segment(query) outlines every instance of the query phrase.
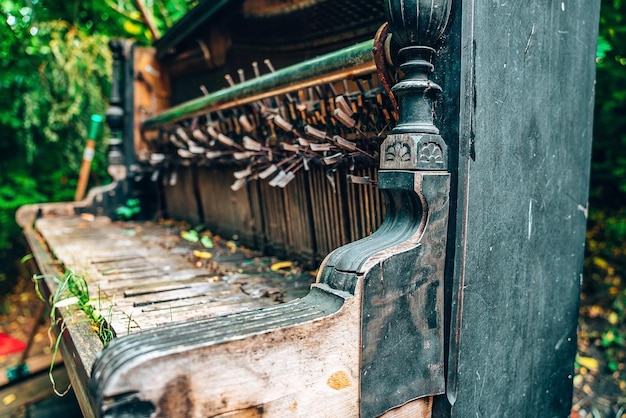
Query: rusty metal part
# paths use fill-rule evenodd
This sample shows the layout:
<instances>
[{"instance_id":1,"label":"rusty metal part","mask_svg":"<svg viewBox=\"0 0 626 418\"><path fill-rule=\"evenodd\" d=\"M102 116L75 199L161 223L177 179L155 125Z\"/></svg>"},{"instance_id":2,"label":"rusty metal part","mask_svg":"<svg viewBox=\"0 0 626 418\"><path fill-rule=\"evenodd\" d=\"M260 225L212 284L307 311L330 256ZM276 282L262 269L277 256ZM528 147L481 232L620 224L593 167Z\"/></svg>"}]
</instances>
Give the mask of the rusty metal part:
<instances>
[{"instance_id":1,"label":"rusty metal part","mask_svg":"<svg viewBox=\"0 0 626 418\"><path fill-rule=\"evenodd\" d=\"M374 60L379 78L396 112L398 111L398 104L395 96L390 87L396 83L396 79L389 70L390 46L391 35L389 31L389 27L388 23L384 23L378 30L374 39L374 43L373 50Z\"/></svg>"}]
</instances>

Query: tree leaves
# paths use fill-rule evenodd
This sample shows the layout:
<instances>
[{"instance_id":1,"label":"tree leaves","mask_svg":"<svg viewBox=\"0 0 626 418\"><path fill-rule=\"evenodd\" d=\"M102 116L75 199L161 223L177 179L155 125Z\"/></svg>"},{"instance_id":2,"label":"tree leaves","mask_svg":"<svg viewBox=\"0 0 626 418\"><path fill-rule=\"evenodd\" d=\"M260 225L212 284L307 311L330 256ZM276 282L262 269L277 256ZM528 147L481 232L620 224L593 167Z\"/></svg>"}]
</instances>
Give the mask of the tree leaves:
<instances>
[{"instance_id":1,"label":"tree leaves","mask_svg":"<svg viewBox=\"0 0 626 418\"><path fill-rule=\"evenodd\" d=\"M45 2L41 0L32 0L25 5L20 0L0 0L0 130L2 137L0 144L0 249L8 247L10 237L16 236L19 230L13 219L15 210L21 205L37 201L72 200L91 114L103 114L107 107L112 59L107 44L110 37L136 38L143 43L150 43L150 37L132 0L121 0L102 2ZM157 4L149 0L148 5L161 29L179 19L197 1L175 0ZM92 167L92 176L99 183L109 182L105 169L105 141L100 141ZM29 187L25 187L22 180L29 177L33 179ZM14 177L20 181L8 181Z\"/></svg>"}]
</instances>

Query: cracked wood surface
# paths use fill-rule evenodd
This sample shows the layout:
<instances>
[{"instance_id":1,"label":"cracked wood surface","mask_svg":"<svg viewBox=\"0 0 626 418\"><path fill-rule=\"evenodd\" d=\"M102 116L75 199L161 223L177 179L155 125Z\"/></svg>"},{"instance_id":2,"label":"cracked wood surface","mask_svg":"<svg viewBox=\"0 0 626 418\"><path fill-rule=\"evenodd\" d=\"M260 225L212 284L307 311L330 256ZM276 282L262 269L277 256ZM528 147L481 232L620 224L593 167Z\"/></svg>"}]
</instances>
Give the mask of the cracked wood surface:
<instances>
[{"instance_id":1,"label":"cracked wood surface","mask_svg":"<svg viewBox=\"0 0 626 418\"><path fill-rule=\"evenodd\" d=\"M170 323L259 308L276 304L275 298L287 288L286 298L290 299L293 291L302 293L308 289L307 278L288 281L281 274L270 272L257 272L258 267L248 260L241 251L233 253L227 248L210 250L214 257L205 263L193 256L192 250L202 248L198 243L194 246L180 239L175 228L160 227L151 223L133 224L114 223L104 216L88 220L77 217L39 219L35 225L47 244L53 251L57 261L67 269L87 278L90 296L118 337L134 332Z\"/></svg>"}]
</instances>

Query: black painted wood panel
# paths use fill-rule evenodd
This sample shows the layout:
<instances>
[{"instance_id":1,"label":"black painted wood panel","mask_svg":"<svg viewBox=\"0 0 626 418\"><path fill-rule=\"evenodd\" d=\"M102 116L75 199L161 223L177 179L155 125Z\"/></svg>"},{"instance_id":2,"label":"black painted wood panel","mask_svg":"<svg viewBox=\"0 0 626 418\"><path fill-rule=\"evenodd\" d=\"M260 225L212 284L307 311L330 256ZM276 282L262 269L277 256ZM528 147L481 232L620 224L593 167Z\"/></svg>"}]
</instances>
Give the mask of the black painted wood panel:
<instances>
[{"instance_id":1,"label":"black painted wood panel","mask_svg":"<svg viewBox=\"0 0 626 418\"><path fill-rule=\"evenodd\" d=\"M462 290L453 295L453 315L459 312L458 347L452 337L448 397L454 402L450 415L457 417L568 416L571 405L573 365L576 348L576 329L585 234L590 156L596 43L599 1L572 2L568 1L474 1L463 1L461 108L457 242L454 272L455 287Z\"/></svg>"}]
</instances>

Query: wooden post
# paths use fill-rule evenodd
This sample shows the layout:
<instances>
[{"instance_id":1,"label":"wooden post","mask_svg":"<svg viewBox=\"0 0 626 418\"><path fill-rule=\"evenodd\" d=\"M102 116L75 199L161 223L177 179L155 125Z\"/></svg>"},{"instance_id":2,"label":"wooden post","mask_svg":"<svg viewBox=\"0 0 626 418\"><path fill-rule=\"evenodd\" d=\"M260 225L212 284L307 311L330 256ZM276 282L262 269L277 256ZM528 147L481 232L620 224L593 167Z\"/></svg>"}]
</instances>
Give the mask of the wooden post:
<instances>
[{"instance_id":1,"label":"wooden post","mask_svg":"<svg viewBox=\"0 0 626 418\"><path fill-rule=\"evenodd\" d=\"M101 115L91 115L91 122L89 132L84 151L74 200L79 201L83 199L86 190L93 158L95 154L96 141L103 119Z\"/></svg>"}]
</instances>

